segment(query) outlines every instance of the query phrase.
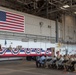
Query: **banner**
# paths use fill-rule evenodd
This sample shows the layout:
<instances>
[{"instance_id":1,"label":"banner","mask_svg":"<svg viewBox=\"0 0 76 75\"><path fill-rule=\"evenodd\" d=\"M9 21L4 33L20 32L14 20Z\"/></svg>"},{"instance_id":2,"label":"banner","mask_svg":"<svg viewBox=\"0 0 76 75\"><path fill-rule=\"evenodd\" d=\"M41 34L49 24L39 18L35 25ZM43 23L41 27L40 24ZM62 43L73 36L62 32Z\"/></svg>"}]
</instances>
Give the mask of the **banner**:
<instances>
[{"instance_id":1,"label":"banner","mask_svg":"<svg viewBox=\"0 0 76 75\"><path fill-rule=\"evenodd\" d=\"M16 48L12 48L11 50L8 48L2 47L2 49L0 51L0 56L5 57L9 56L7 57L14 56L39 56L43 54L46 55L51 55L53 53L49 50L42 50L42 48L24 48L20 49Z\"/></svg>"}]
</instances>

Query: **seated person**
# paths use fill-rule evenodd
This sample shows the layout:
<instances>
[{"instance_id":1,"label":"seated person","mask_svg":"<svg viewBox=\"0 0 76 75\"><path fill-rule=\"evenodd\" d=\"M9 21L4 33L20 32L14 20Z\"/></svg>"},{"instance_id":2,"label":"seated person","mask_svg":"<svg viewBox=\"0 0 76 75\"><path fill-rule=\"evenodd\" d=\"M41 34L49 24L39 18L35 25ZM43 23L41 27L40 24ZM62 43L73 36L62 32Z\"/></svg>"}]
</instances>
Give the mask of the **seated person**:
<instances>
[{"instance_id":1,"label":"seated person","mask_svg":"<svg viewBox=\"0 0 76 75\"><path fill-rule=\"evenodd\" d=\"M71 63L68 67L68 69L72 71L76 70L76 59L75 55L72 55L72 59L73 58Z\"/></svg>"},{"instance_id":2,"label":"seated person","mask_svg":"<svg viewBox=\"0 0 76 75\"><path fill-rule=\"evenodd\" d=\"M69 58L67 55L64 55L64 60L62 64L64 68L64 65L68 62Z\"/></svg>"},{"instance_id":3,"label":"seated person","mask_svg":"<svg viewBox=\"0 0 76 75\"><path fill-rule=\"evenodd\" d=\"M57 70L59 68L59 64L60 66L64 60L63 56L61 54L60 59L56 62Z\"/></svg>"},{"instance_id":4,"label":"seated person","mask_svg":"<svg viewBox=\"0 0 76 75\"><path fill-rule=\"evenodd\" d=\"M76 62L74 65L74 69L76 72Z\"/></svg>"},{"instance_id":5,"label":"seated person","mask_svg":"<svg viewBox=\"0 0 76 75\"><path fill-rule=\"evenodd\" d=\"M52 59L53 61L57 59L55 55Z\"/></svg>"},{"instance_id":6,"label":"seated person","mask_svg":"<svg viewBox=\"0 0 76 75\"><path fill-rule=\"evenodd\" d=\"M68 70L68 68L74 60L73 56L71 55L69 58L68 62L66 62L65 66L64 64L64 69L67 70Z\"/></svg>"},{"instance_id":7,"label":"seated person","mask_svg":"<svg viewBox=\"0 0 76 75\"><path fill-rule=\"evenodd\" d=\"M52 60L47 64L52 64L54 60L55 61L56 60L56 56L54 56L53 58L52 56Z\"/></svg>"},{"instance_id":8,"label":"seated person","mask_svg":"<svg viewBox=\"0 0 76 75\"><path fill-rule=\"evenodd\" d=\"M40 64L40 68L42 63L43 66L44 65L46 60L45 56L43 55L42 55L39 62Z\"/></svg>"},{"instance_id":9,"label":"seated person","mask_svg":"<svg viewBox=\"0 0 76 75\"><path fill-rule=\"evenodd\" d=\"M8 50L12 50L11 44L8 49Z\"/></svg>"},{"instance_id":10,"label":"seated person","mask_svg":"<svg viewBox=\"0 0 76 75\"><path fill-rule=\"evenodd\" d=\"M76 56L74 54L74 61L76 61Z\"/></svg>"},{"instance_id":11,"label":"seated person","mask_svg":"<svg viewBox=\"0 0 76 75\"><path fill-rule=\"evenodd\" d=\"M36 67L39 67L40 57L41 56L36 56Z\"/></svg>"}]
</instances>

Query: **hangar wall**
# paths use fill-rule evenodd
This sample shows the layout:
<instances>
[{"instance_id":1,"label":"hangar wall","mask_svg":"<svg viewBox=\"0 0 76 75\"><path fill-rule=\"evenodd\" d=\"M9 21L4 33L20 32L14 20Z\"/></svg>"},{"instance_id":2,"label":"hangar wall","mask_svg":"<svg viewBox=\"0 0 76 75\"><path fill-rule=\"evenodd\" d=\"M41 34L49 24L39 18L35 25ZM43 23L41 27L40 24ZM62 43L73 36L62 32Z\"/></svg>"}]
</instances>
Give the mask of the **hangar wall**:
<instances>
[{"instance_id":1,"label":"hangar wall","mask_svg":"<svg viewBox=\"0 0 76 75\"><path fill-rule=\"evenodd\" d=\"M13 46L17 47L15 46L23 44L23 48L25 45L26 49L27 47L30 48L43 48L45 50L50 47L55 47L55 44L52 44L50 40L46 39L48 37L54 38L54 42L55 40L55 21L46 19L39 17L31 15L25 13L19 12L12 10L6 8L0 7L0 10L3 10L11 12L20 14L25 16L25 32L24 33L20 33L20 36L24 34L28 34L32 36L33 35L37 35L37 37L40 36L45 36L41 39L37 39L37 42L34 42L35 40L31 38L30 37L29 42L22 41L24 42L21 41L23 37L19 37L21 38L17 37L17 33L15 37L15 34L14 36L10 36L13 35L13 31L12 33L8 33L8 32L7 30L8 35L3 35L5 36L0 35L0 37L3 37L0 39L4 39L0 41L4 42L3 43L1 43L4 47L4 43L5 39L6 39L8 44L7 45L8 48L10 44L11 46L11 42L14 42L13 43L12 46L15 47ZM16 42L12 41L13 37L15 41L19 42L15 44L15 43ZM20 39L19 40L19 41L16 40ZM11 40L9 40L10 38Z\"/></svg>"},{"instance_id":2,"label":"hangar wall","mask_svg":"<svg viewBox=\"0 0 76 75\"><path fill-rule=\"evenodd\" d=\"M66 41L72 42L76 42L76 20L75 16L62 15L64 16L62 16L62 20L63 32L63 39Z\"/></svg>"},{"instance_id":3,"label":"hangar wall","mask_svg":"<svg viewBox=\"0 0 76 75\"><path fill-rule=\"evenodd\" d=\"M61 29L62 33L61 31L63 41L67 42L65 43L67 44L64 44L60 47L62 48L56 48L56 50L60 49L59 50L61 49L62 50L61 54L65 54L67 49L69 55L70 54L76 54L76 17L72 15L64 15L66 14L62 15L62 22Z\"/></svg>"},{"instance_id":4,"label":"hangar wall","mask_svg":"<svg viewBox=\"0 0 76 75\"><path fill-rule=\"evenodd\" d=\"M39 17L24 13L15 11L13 10L1 7L0 6L0 10L3 10L12 12L24 15L25 17L25 32L23 33L28 34L36 35L47 36L54 37L55 38L56 37L55 30L55 21L47 19L46 19ZM59 38L62 38L66 41L70 41L75 42L76 36L76 18L73 16L63 15L62 18L62 23L58 23L58 28ZM64 16L66 17L63 17Z\"/></svg>"},{"instance_id":5,"label":"hangar wall","mask_svg":"<svg viewBox=\"0 0 76 75\"><path fill-rule=\"evenodd\" d=\"M53 39L47 40L45 39L41 40L43 39L38 39L37 43L36 41L35 43L33 39L28 40L30 41L25 44L26 45L27 43L27 47L30 47L28 48L33 47L44 48L45 49L49 47L55 47L55 39L56 35L55 30L56 32L55 28L56 30L55 25L55 21L47 19L46 19L39 17L24 13L15 11L13 10L1 7L0 6L0 10L3 10L16 13L20 14L25 16L25 30L24 34L28 34L41 36L45 36L47 38L49 36ZM58 27L59 39L64 39L62 40L76 42L76 21L75 23L76 19L75 17L73 17L65 15L65 17L63 17L64 15L62 17L62 23L59 23L58 21ZM15 37L11 36L10 38L15 38L16 41L18 39L14 36ZM68 49L73 46L71 44L69 48L68 46ZM54 42L53 43L50 41L54 40ZM13 34L13 33L14 32L10 33ZM75 46L74 49L76 48ZM1 38L1 34L0 36ZM21 38L20 39L21 41Z\"/></svg>"},{"instance_id":6,"label":"hangar wall","mask_svg":"<svg viewBox=\"0 0 76 75\"><path fill-rule=\"evenodd\" d=\"M0 11L2 8L2 10L9 11L15 13L21 14L25 16L25 34L30 34L37 35L48 36L55 37L55 21L47 19L46 19L39 17L27 14L20 12L19 12L12 10L6 8L0 7ZM51 27L50 28L50 26L51 26Z\"/></svg>"}]
</instances>

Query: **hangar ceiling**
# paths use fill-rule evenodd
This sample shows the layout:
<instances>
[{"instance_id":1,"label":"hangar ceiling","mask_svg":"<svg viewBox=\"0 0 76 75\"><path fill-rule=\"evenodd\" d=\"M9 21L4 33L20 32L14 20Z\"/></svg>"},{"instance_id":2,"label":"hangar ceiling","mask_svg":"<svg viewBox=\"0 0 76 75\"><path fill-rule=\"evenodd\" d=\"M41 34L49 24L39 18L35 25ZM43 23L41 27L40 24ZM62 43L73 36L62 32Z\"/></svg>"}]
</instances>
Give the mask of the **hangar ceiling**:
<instances>
[{"instance_id":1,"label":"hangar ceiling","mask_svg":"<svg viewBox=\"0 0 76 75\"><path fill-rule=\"evenodd\" d=\"M60 22L61 20L61 15L67 13L65 14L74 15L75 17L76 11L76 0L0 0L0 6L6 7L12 9L19 11L28 13L34 15L46 18L54 20L56 19L57 16ZM68 7L65 7L66 6Z\"/></svg>"}]
</instances>

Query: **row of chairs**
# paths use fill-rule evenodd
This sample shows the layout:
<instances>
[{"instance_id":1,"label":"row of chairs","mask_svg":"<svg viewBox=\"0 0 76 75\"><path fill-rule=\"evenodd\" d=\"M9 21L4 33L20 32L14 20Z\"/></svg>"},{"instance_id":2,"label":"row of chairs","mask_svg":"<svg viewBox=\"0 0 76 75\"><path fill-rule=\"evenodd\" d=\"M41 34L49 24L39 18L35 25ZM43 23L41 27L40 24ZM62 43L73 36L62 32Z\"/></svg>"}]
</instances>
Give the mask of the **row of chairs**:
<instances>
[{"instance_id":1,"label":"row of chairs","mask_svg":"<svg viewBox=\"0 0 76 75\"><path fill-rule=\"evenodd\" d=\"M41 64L42 67L46 67L50 68L63 70L64 68L64 63L67 63L69 61L67 60L62 61L62 64L58 64L58 68L56 64L56 62L60 59L54 60L50 65L49 62L53 59L46 59L48 60L43 60L44 63ZM75 71L76 69L76 61L72 61L70 65L67 66L67 71Z\"/></svg>"}]
</instances>

